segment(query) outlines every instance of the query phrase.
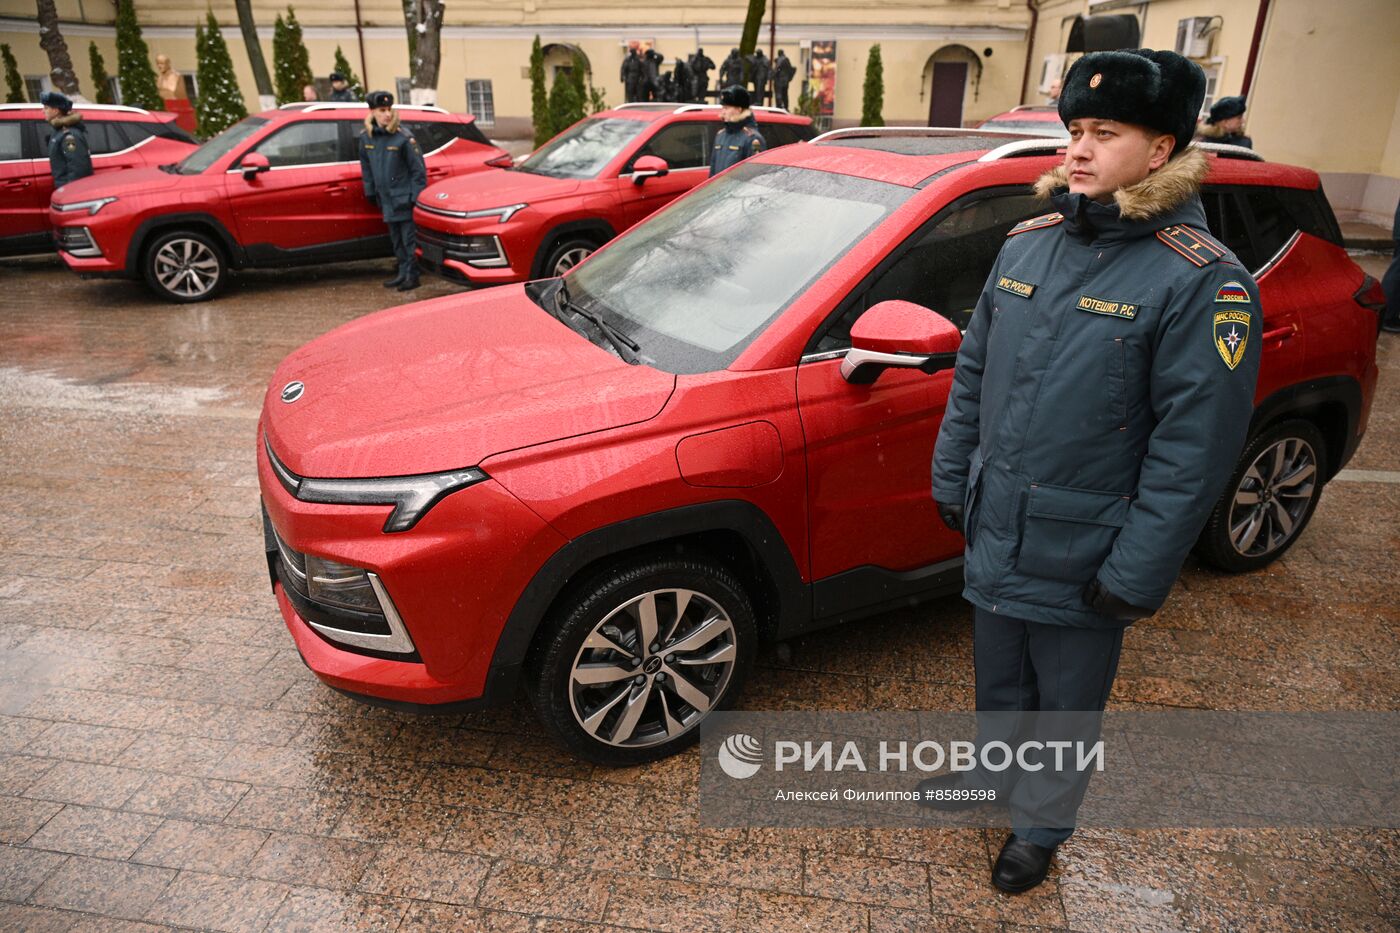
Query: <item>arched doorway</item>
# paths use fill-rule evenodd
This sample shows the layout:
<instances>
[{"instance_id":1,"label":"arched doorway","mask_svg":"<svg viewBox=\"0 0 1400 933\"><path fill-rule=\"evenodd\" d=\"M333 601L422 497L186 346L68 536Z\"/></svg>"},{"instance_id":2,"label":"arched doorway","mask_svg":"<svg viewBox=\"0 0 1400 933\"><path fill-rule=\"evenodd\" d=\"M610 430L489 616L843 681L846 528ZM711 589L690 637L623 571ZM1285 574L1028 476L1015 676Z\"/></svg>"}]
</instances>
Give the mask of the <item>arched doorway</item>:
<instances>
[{"instance_id":1,"label":"arched doorway","mask_svg":"<svg viewBox=\"0 0 1400 933\"><path fill-rule=\"evenodd\" d=\"M962 127L967 91L971 89L975 100L983 66L980 57L971 49L962 45L948 45L939 49L928 59L923 74L921 90L927 88L929 105L928 126Z\"/></svg>"},{"instance_id":2,"label":"arched doorway","mask_svg":"<svg viewBox=\"0 0 1400 933\"><path fill-rule=\"evenodd\" d=\"M579 46L567 43L549 43L542 47L547 87L552 87L557 74L561 72L566 75L571 74L574 66L574 56L577 55L583 63L585 74L585 85L591 84L591 65L587 56Z\"/></svg>"}]
</instances>

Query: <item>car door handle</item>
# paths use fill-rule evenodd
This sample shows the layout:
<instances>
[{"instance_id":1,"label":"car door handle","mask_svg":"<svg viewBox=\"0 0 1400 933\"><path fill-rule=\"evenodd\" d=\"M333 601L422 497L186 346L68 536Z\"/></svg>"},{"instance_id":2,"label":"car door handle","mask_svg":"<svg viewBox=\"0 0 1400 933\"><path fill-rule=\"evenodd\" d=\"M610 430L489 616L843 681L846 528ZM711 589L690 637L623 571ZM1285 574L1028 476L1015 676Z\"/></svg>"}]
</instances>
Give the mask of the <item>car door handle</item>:
<instances>
[{"instance_id":1,"label":"car door handle","mask_svg":"<svg viewBox=\"0 0 1400 933\"><path fill-rule=\"evenodd\" d=\"M1296 325L1291 324L1286 326L1265 331L1262 336L1263 342L1268 342L1277 340L1281 342L1291 338L1295 334L1297 329Z\"/></svg>"},{"instance_id":2,"label":"car door handle","mask_svg":"<svg viewBox=\"0 0 1400 933\"><path fill-rule=\"evenodd\" d=\"M427 173L429 177L438 178L444 177L448 174L448 170L445 168L432 168L434 169L429 169Z\"/></svg>"},{"instance_id":3,"label":"car door handle","mask_svg":"<svg viewBox=\"0 0 1400 933\"><path fill-rule=\"evenodd\" d=\"M31 181L22 179L12 179L3 182L3 187L10 188L24 188L29 187L32 183Z\"/></svg>"},{"instance_id":4,"label":"car door handle","mask_svg":"<svg viewBox=\"0 0 1400 933\"><path fill-rule=\"evenodd\" d=\"M347 187L342 184L330 184L325 187L325 191L332 194L342 194L347 191Z\"/></svg>"}]
</instances>

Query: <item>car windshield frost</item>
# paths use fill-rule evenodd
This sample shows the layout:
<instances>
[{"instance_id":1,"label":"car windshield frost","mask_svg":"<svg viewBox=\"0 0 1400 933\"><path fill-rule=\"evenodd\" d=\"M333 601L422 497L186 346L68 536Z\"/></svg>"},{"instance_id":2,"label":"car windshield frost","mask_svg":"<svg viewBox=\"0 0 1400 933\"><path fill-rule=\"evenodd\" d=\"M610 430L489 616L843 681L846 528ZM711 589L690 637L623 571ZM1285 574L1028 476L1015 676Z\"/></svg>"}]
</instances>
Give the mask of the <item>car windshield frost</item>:
<instances>
[{"instance_id":1,"label":"car windshield frost","mask_svg":"<svg viewBox=\"0 0 1400 933\"><path fill-rule=\"evenodd\" d=\"M178 172L184 175L191 175L201 173L245 140L268 122L265 118L250 116L220 133L206 142L179 163Z\"/></svg>"},{"instance_id":2,"label":"car windshield frost","mask_svg":"<svg viewBox=\"0 0 1400 933\"><path fill-rule=\"evenodd\" d=\"M640 344L642 360L676 374L708 372L727 367L773 318L914 192L910 189L855 177L787 166L744 164L652 216L570 273L567 280L571 298L596 312Z\"/></svg>"},{"instance_id":3,"label":"car windshield frost","mask_svg":"<svg viewBox=\"0 0 1400 933\"><path fill-rule=\"evenodd\" d=\"M649 124L639 120L616 118L598 118L585 121L551 140L517 164L515 170L563 178L593 178L630 141L642 132Z\"/></svg>"}]
</instances>

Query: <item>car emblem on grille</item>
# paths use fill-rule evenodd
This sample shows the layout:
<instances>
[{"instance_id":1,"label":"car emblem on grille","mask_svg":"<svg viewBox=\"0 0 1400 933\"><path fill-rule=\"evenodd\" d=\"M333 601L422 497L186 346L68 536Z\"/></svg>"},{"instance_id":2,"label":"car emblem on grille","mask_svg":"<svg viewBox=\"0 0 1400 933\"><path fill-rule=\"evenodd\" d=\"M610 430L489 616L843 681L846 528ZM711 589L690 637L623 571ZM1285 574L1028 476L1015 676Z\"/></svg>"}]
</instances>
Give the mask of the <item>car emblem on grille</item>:
<instances>
[{"instance_id":1,"label":"car emblem on grille","mask_svg":"<svg viewBox=\"0 0 1400 933\"><path fill-rule=\"evenodd\" d=\"M445 200L449 196L447 192L441 192L436 195L437 199L441 200Z\"/></svg>"},{"instance_id":2,"label":"car emblem on grille","mask_svg":"<svg viewBox=\"0 0 1400 933\"><path fill-rule=\"evenodd\" d=\"M292 381L285 386L281 393L281 398L284 403L292 403L298 400L304 394L304 384L300 381Z\"/></svg>"}]
</instances>

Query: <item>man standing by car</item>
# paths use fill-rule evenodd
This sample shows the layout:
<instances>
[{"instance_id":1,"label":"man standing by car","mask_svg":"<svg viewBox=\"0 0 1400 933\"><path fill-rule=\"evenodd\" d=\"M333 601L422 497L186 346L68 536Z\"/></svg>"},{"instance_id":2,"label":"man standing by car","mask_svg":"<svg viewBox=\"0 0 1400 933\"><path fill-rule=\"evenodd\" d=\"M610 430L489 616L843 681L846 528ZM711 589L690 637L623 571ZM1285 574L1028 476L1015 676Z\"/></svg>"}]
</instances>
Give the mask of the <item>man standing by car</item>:
<instances>
[{"instance_id":1,"label":"man standing by car","mask_svg":"<svg viewBox=\"0 0 1400 933\"><path fill-rule=\"evenodd\" d=\"M1252 139L1242 132L1246 105L1244 96L1228 96L1220 99L1213 104L1199 133L1200 138L1204 141L1252 148Z\"/></svg>"},{"instance_id":2,"label":"man standing by car","mask_svg":"<svg viewBox=\"0 0 1400 933\"><path fill-rule=\"evenodd\" d=\"M343 74L333 71L329 76L332 91L329 98L330 102L358 102L356 97Z\"/></svg>"},{"instance_id":3,"label":"man standing by car","mask_svg":"<svg viewBox=\"0 0 1400 933\"><path fill-rule=\"evenodd\" d=\"M416 256L416 233L412 215L414 203L427 184L425 163L418 142L400 123L399 113L393 108L394 97L386 91L373 91L366 98L370 111L365 120L365 130L360 135L360 158L365 195L379 206L389 231L397 263L397 275L382 284L401 291L415 290L420 284Z\"/></svg>"},{"instance_id":4,"label":"man standing by car","mask_svg":"<svg viewBox=\"0 0 1400 933\"><path fill-rule=\"evenodd\" d=\"M1198 190L1208 166L1204 154L1189 147L1206 82L1200 67L1171 51L1131 50L1087 54L1067 74L1057 111L1071 132L1064 163L1039 179L1035 190L1058 210L1013 227L986 284L963 341L932 465L932 492L944 522L966 535L965 596L974 606L974 658L980 741L991 739L981 714L999 711L1088 711L1094 736L1114 680L1125 627L1160 608L1235 465L1251 418L1259 360L1261 316L1255 283L1231 252L1208 235ZM990 788L1009 803L1013 828L993 868L992 882L1006 892L1026 891L1045 879L1055 848L1069 836L1089 777L1047 769L1035 776L1001 783L984 773L945 775L922 782L921 791ZM1064 815L1059 823L1034 820L1048 810Z\"/></svg>"},{"instance_id":5,"label":"man standing by car","mask_svg":"<svg viewBox=\"0 0 1400 933\"><path fill-rule=\"evenodd\" d=\"M40 96L46 118L54 130L49 141L49 158L55 190L72 181L91 175L93 170L85 129L82 124L83 115L72 112L73 105L71 100L61 93L49 90Z\"/></svg>"},{"instance_id":6,"label":"man standing by car","mask_svg":"<svg viewBox=\"0 0 1400 933\"><path fill-rule=\"evenodd\" d=\"M721 91L720 98L723 127L716 135L713 146L709 175L713 176L761 151L766 141L758 130L755 118L750 107L751 98L747 89L738 85L733 85Z\"/></svg>"}]
</instances>

